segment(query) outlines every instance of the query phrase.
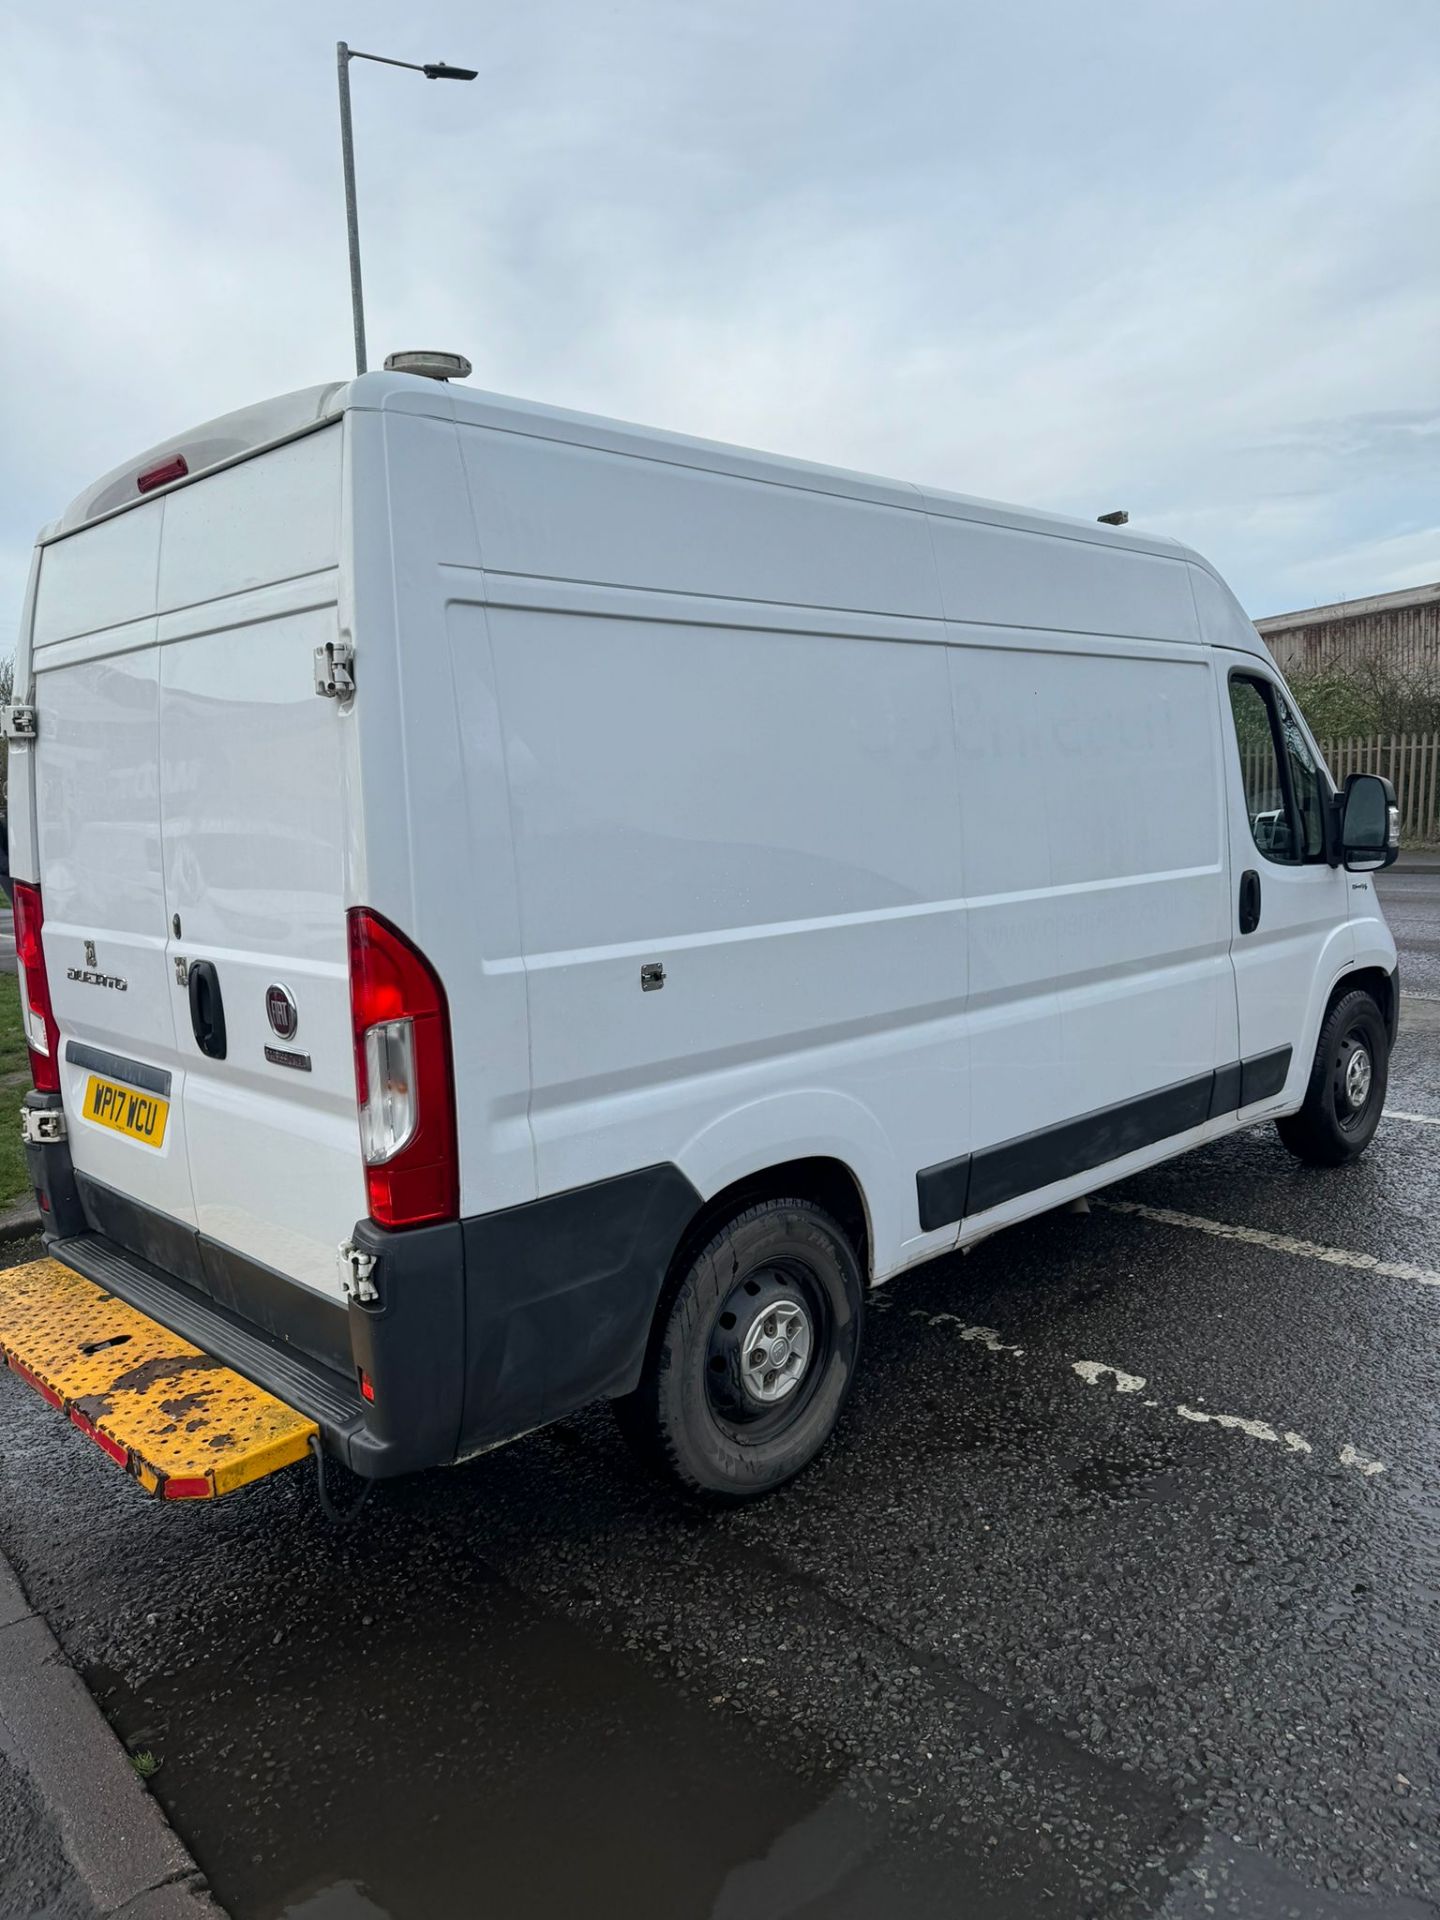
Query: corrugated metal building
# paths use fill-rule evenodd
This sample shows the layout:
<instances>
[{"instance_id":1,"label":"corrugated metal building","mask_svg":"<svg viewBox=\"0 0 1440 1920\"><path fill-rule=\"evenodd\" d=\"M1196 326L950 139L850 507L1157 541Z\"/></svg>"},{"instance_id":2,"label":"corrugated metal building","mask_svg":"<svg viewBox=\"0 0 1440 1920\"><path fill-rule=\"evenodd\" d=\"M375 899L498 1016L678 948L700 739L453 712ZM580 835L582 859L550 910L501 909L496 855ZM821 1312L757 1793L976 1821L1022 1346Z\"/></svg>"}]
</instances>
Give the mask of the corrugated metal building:
<instances>
[{"instance_id":1,"label":"corrugated metal building","mask_svg":"<svg viewBox=\"0 0 1440 1920\"><path fill-rule=\"evenodd\" d=\"M1440 581L1424 586L1260 619L1255 623L1282 672L1350 671L1367 661L1378 660L1392 671L1440 683Z\"/></svg>"}]
</instances>

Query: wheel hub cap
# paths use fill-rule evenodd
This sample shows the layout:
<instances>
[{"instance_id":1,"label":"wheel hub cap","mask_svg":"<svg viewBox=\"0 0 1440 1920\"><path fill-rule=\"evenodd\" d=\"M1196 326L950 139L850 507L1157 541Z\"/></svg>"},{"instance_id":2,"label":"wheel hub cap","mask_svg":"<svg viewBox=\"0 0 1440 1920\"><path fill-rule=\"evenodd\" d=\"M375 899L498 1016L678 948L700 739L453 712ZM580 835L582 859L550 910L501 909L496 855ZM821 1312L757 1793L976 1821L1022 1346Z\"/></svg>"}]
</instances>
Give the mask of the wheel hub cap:
<instances>
[{"instance_id":1,"label":"wheel hub cap","mask_svg":"<svg viewBox=\"0 0 1440 1920\"><path fill-rule=\"evenodd\" d=\"M1364 1048L1356 1048L1346 1065L1344 1073L1344 1088L1347 1101L1352 1111L1358 1111L1364 1106L1370 1091L1373 1070L1369 1054Z\"/></svg>"},{"instance_id":2,"label":"wheel hub cap","mask_svg":"<svg viewBox=\"0 0 1440 1920\"><path fill-rule=\"evenodd\" d=\"M756 1315L746 1333L741 1348L741 1377L746 1394L756 1401L769 1405L785 1398L797 1388L809 1361L813 1337L810 1319L804 1307L794 1300L785 1299L770 1304Z\"/></svg>"}]
</instances>

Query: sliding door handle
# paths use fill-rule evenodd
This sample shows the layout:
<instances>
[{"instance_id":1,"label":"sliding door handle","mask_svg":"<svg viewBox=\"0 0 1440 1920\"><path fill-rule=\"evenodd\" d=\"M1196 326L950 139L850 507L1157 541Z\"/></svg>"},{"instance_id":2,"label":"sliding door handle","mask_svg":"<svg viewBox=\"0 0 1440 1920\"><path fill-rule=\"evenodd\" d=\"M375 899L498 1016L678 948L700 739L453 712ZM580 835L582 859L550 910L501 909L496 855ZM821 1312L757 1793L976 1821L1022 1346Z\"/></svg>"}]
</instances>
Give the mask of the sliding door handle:
<instances>
[{"instance_id":1,"label":"sliding door handle","mask_svg":"<svg viewBox=\"0 0 1440 1920\"><path fill-rule=\"evenodd\" d=\"M1259 874L1254 870L1246 870L1241 876L1238 907L1239 930L1242 935L1250 934L1258 927L1261 916L1261 887Z\"/></svg>"}]
</instances>

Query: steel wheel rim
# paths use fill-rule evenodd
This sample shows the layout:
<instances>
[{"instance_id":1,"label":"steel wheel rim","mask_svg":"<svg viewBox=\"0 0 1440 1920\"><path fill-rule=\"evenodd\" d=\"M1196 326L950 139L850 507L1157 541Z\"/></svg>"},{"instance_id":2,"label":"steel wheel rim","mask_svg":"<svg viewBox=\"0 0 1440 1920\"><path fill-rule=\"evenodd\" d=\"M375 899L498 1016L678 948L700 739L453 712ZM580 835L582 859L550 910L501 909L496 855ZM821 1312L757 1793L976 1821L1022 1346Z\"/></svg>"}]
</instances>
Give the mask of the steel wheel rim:
<instances>
[{"instance_id":1,"label":"steel wheel rim","mask_svg":"<svg viewBox=\"0 0 1440 1920\"><path fill-rule=\"evenodd\" d=\"M773 1439L798 1421L823 1378L834 1343L833 1319L820 1277L803 1260L789 1257L765 1262L737 1278L720 1305L711 1328L705 1362L705 1396L710 1415L730 1439L743 1446ZM787 1344L776 1365L778 1342ZM766 1385L765 1375L782 1375Z\"/></svg>"},{"instance_id":2,"label":"steel wheel rim","mask_svg":"<svg viewBox=\"0 0 1440 1920\"><path fill-rule=\"evenodd\" d=\"M1343 1131L1354 1131L1364 1124L1372 1107L1376 1086L1375 1064L1368 1037L1356 1028L1343 1036L1336 1058L1333 1083L1336 1117Z\"/></svg>"},{"instance_id":3,"label":"steel wheel rim","mask_svg":"<svg viewBox=\"0 0 1440 1920\"><path fill-rule=\"evenodd\" d=\"M761 1406L779 1404L799 1387L807 1367L813 1342L813 1328L804 1304L787 1297L759 1310L739 1343L741 1382L747 1394Z\"/></svg>"}]
</instances>

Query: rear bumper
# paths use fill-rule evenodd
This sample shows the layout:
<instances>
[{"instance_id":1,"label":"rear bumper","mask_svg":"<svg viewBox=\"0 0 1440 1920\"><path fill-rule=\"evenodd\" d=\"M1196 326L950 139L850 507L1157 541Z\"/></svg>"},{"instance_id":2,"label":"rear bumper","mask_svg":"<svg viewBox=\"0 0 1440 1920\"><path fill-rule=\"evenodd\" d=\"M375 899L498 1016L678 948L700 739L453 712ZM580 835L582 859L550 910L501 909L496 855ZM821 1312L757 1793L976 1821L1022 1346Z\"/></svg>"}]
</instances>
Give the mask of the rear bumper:
<instances>
[{"instance_id":1,"label":"rear bumper","mask_svg":"<svg viewBox=\"0 0 1440 1920\"><path fill-rule=\"evenodd\" d=\"M326 1449L364 1477L381 1478L455 1461L561 1417L594 1399L630 1391L637 1382L665 1273L701 1198L674 1166L653 1167L508 1210L435 1226L388 1232L364 1220L353 1230L354 1245L375 1257L376 1302L340 1304L74 1172L65 1141L28 1145L27 1155L52 1255L315 1421ZM53 1108L55 1097L31 1094L28 1103ZM362 1371L375 1397L359 1390Z\"/></svg>"},{"instance_id":2,"label":"rear bumper","mask_svg":"<svg viewBox=\"0 0 1440 1920\"><path fill-rule=\"evenodd\" d=\"M386 1477L453 1458L453 1425L445 1438L446 1412L442 1403L431 1398L425 1421L401 1437L387 1430L377 1417L378 1407L364 1401L356 1376L343 1373L258 1328L104 1234L90 1231L47 1242L50 1254L316 1422L326 1449L366 1477Z\"/></svg>"}]
</instances>

